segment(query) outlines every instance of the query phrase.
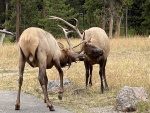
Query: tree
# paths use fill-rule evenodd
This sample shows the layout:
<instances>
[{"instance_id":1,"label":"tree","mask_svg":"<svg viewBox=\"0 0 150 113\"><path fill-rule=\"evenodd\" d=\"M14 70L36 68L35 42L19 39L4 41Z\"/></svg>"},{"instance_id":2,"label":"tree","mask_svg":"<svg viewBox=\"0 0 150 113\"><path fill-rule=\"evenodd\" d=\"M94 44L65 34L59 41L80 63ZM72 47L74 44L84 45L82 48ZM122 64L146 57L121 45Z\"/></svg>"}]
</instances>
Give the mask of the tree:
<instances>
[{"instance_id":1,"label":"tree","mask_svg":"<svg viewBox=\"0 0 150 113\"><path fill-rule=\"evenodd\" d=\"M133 0L125 0L125 5L124 10L125 8L124 13L124 31L125 37L127 37L128 31L127 32L128 28L128 8L130 8L133 3Z\"/></svg>"},{"instance_id":2,"label":"tree","mask_svg":"<svg viewBox=\"0 0 150 113\"><path fill-rule=\"evenodd\" d=\"M106 7L107 3L107 1L106 0L102 0L102 5L101 16L100 14L101 20L100 27L105 30L106 24L107 20L106 22L107 19L106 16L107 18L107 12L108 12Z\"/></svg>"},{"instance_id":3,"label":"tree","mask_svg":"<svg viewBox=\"0 0 150 113\"><path fill-rule=\"evenodd\" d=\"M46 15L45 19L40 19L39 23L38 23L40 26L45 25L43 26L44 28L45 29L51 32L56 36L62 36L59 34L63 31L57 26L58 22L56 22L52 20L50 20L46 19L50 16L58 16L62 18L64 18L64 19L69 21L69 20L77 17L78 15L78 13L76 13L74 8L69 5L71 4L68 4L66 0L58 0L52 1L46 0L45 3Z\"/></svg>"},{"instance_id":4,"label":"tree","mask_svg":"<svg viewBox=\"0 0 150 113\"><path fill-rule=\"evenodd\" d=\"M0 29L4 28L2 26L3 23L4 25L5 17L5 0L0 0Z\"/></svg>"},{"instance_id":5,"label":"tree","mask_svg":"<svg viewBox=\"0 0 150 113\"><path fill-rule=\"evenodd\" d=\"M9 21L8 20L8 0L5 0L5 22ZM5 34L2 34L1 38L0 43L3 44L3 41L5 37ZM2 30L7 30L7 29L6 25L5 28Z\"/></svg>"},{"instance_id":6,"label":"tree","mask_svg":"<svg viewBox=\"0 0 150 113\"><path fill-rule=\"evenodd\" d=\"M5 22L9 21L8 20L8 0L5 0L6 7L5 10ZM6 25L5 28L7 31Z\"/></svg>"},{"instance_id":7,"label":"tree","mask_svg":"<svg viewBox=\"0 0 150 113\"><path fill-rule=\"evenodd\" d=\"M109 10L108 8L110 17L109 20L109 38L112 38L113 30L113 24L114 20L113 22L114 14L114 10L115 6L114 8L115 2L115 0L109 0Z\"/></svg>"},{"instance_id":8,"label":"tree","mask_svg":"<svg viewBox=\"0 0 150 113\"><path fill-rule=\"evenodd\" d=\"M119 37L120 35L120 28L123 16L125 4L125 0L115 0L115 4L114 7L115 5L114 12L114 20L116 20L115 23L115 34L114 32L115 37Z\"/></svg>"},{"instance_id":9,"label":"tree","mask_svg":"<svg viewBox=\"0 0 150 113\"><path fill-rule=\"evenodd\" d=\"M145 0L145 1L142 5L143 10L142 15L143 19L144 19L141 24L142 26L142 30L143 34L147 34L150 35L150 13L149 15L150 7L150 0Z\"/></svg>"},{"instance_id":10,"label":"tree","mask_svg":"<svg viewBox=\"0 0 150 113\"><path fill-rule=\"evenodd\" d=\"M120 29L122 21L123 15L127 8L128 7L132 4L132 0L109 0L109 8L110 16L110 20L109 24L110 22L109 29L109 37L112 37L113 31L115 31L114 35L116 36L114 37L119 37L120 35ZM115 27L115 30L113 30L113 27ZM126 27L127 25L127 20L126 21ZM127 19L127 17L125 18Z\"/></svg>"},{"instance_id":11,"label":"tree","mask_svg":"<svg viewBox=\"0 0 150 113\"><path fill-rule=\"evenodd\" d=\"M88 26L87 25L88 28L94 26L100 26L100 16L101 6L101 2L98 0L86 0L84 6L84 7L86 11L86 19Z\"/></svg>"},{"instance_id":12,"label":"tree","mask_svg":"<svg viewBox=\"0 0 150 113\"><path fill-rule=\"evenodd\" d=\"M120 36L120 27L122 24L122 18L126 18L125 24L126 36L127 34L127 27L134 30L136 35L137 34L141 34L142 35L146 34L150 34L150 17L149 13L150 7L150 1L148 0L51 0L53 1L46 0L9 0L9 7L7 7L8 5L8 0L0 0L0 27L2 28L7 27L8 30L12 32L16 32L18 38L20 33L25 29L32 26L39 27L44 29L52 33L55 37L59 37L63 35L62 30L56 25L59 24L63 24L48 19L48 17L54 15L54 16L58 16L67 20L68 21L72 21L73 18L77 18L79 21L79 28L80 30L85 29L96 26L104 29L111 38L115 34L116 38ZM126 11L126 15L125 17L125 13ZM15 16L18 15L20 16ZM128 22L128 27L127 25Z\"/></svg>"},{"instance_id":13,"label":"tree","mask_svg":"<svg viewBox=\"0 0 150 113\"><path fill-rule=\"evenodd\" d=\"M143 10L144 12L142 5L143 4L144 4L146 0L133 0L133 4L132 4L130 9L129 7L128 14L129 14L128 17L128 24L130 28L130 29L134 29L135 33L136 34L140 35L144 34L142 28L143 30L142 23L144 20L145 20L143 16L142 15Z\"/></svg>"},{"instance_id":14,"label":"tree","mask_svg":"<svg viewBox=\"0 0 150 113\"><path fill-rule=\"evenodd\" d=\"M39 11L41 11L41 17L44 18L45 16L45 4L43 0L40 0L37 6Z\"/></svg>"},{"instance_id":15,"label":"tree","mask_svg":"<svg viewBox=\"0 0 150 113\"><path fill-rule=\"evenodd\" d=\"M29 27L33 26L38 27L38 24L37 24L39 20L40 17L41 19L41 11L38 10L37 3L38 3L37 0L28 1L26 0L11 0L10 2L10 6L9 19L7 25L10 30L15 32L16 30L16 40L18 40L20 35L20 32L21 34L23 30Z\"/></svg>"},{"instance_id":16,"label":"tree","mask_svg":"<svg viewBox=\"0 0 150 113\"><path fill-rule=\"evenodd\" d=\"M19 30L20 26L20 1L18 0L16 0L16 41L20 40L19 39L20 33L20 28Z\"/></svg>"},{"instance_id":17,"label":"tree","mask_svg":"<svg viewBox=\"0 0 150 113\"><path fill-rule=\"evenodd\" d=\"M124 21L125 19L124 26L124 33L126 38L128 33L127 31L128 29L128 7L126 7L125 12L125 16L123 17L125 17Z\"/></svg>"},{"instance_id":18,"label":"tree","mask_svg":"<svg viewBox=\"0 0 150 113\"><path fill-rule=\"evenodd\" d=\"M85 18L86 12L86 8L85 10L84 5L86 0L67 0L67 2L70 6L72 9L73 7L76 14L76 18L78 19L79 23L79 29L83 29L82 30L86 28L87 24Z\"/></svg>"},{"instance_id":19,"label":"tree","mask_svg":"<svg viewBox=\"0 0 150 113\"><path fill-rule=\"evenodd\" d=\"M43 19L45 16L45 4L43 0L40 2L42 2L42 6L41 13Z\"/></svg>"}]
</instances>

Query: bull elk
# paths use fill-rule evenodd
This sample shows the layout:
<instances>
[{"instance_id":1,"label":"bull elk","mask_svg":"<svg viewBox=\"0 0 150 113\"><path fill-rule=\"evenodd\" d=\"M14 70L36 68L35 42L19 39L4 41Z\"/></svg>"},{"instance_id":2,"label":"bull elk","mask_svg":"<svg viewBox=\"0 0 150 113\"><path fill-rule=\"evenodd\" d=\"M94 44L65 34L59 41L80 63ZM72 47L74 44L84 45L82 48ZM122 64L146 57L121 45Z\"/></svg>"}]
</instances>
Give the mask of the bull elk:
<instances>
[{"instance_id":1,"label":"bull elk","mask_svg":"<svg viewBox=\"0 0 150 113\"><path fill-rule=\"evenodd\" d=\"M47 91L47 87L48 79L46 73L46 69L49 69L55 66L59 73L60 79L60 87L58 97L60 99L62 99L63 91L63 72L62 67L66 66L67 65L71 66L71 62L74 62L82 59L83 57L83 55L81 55L75 52L70 48L72 47L66 48L64 48L63 44L57 42L51 33L47 32L42 29L34 27L30 27L23 31L23 32L21 35L18 43L19 47L19 88L17 96L17 98L15 106L15 110L19 110L20 108L20 96L21 88L23 80L23 75L26 61L30 66L34 67L38 67L39 69L38 79L42 88L44 95L44 100L47 105L47 106L51 112L55 110L49 99ZM66 37L68 33L64 28L65 35ZM68 43L68 39L66 39L67 41Z\"/></svg>"},{"instance_id":2,"label":"bull elk","mask_svg":"<svg viewBox=\"0 0 150 113\"><path fill-rule=\"evenodd\" d=\"M79 45L81 44L81 50L78 52L84 52L84 57L85 55L84 62L86 74L86 88L89 84L89 86L92 86L92 75L93 65L95 64L99 64L100 67L99 72L101 84L101 91L103 94L104 88L103 81L104 79L105 87L106 88L108 89L108 85L106 79L105 68L110 49L109 40L109 39L105 31L102 29L98 27L93 27L88 29L84 31L83 36L80 32L78 28L78 21L79 20L75 19L76 23L76 25L73 25L69 23L63 19L59 17L54 16L50 16L49 20L50 19L57 20L61 21L70 27L74 30L75 30L82 40L80 44Z\"/></svg>"}]
</instances>

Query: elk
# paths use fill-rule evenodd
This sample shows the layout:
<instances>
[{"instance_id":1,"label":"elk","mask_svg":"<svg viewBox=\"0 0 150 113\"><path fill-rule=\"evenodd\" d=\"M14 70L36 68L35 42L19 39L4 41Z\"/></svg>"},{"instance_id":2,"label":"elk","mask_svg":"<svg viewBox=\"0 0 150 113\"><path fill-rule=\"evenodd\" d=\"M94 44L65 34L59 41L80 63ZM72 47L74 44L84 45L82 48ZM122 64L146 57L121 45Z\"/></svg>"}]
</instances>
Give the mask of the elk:
<instances>
[{"instance_id":1,"label":"elk","mask_svg":"<svg viewBox=\"0 0 150 113\"><path fill-rule=\"evenodd\" d=\"M47 91L48 77L47 79L46 69L49 69L55 66L59 73L60 79L60 87L58 97L61 101L63 94L64 90L63 89L63 72L62 67L69 65L70 67L72 61L73 62L78 61L82 59L83 59L83 55L81 55L73 51L70 47L70 45L69 44L69 48L64 48L63 44L57 42L51 33L48 32L42 29L35 27L30 27L23 31L23 32L20 37L18 44L19 48L19 82L18 80L19 88L17 98L15 106L15 110L19 110L20 108L20 96L21 88L23 80L23 75L26 61L31 67L38 67L39 69L38 79L43 91L44 96L44 100L48 107L50 111L54 111L55 110L49 99ZM66 37L69 32L67 32L64 28L65 35ZM67 37L66 40L68 40Z\"/></svg>"},{"instance_id":2,"label":"elk","mask_svg":"<svg viewBox=\"0 0 150 113\"><path fill-rule=\"evenodd\" d=\"M103 81L104 80L106 90L107 88L108 90L108 85L106 79L105 68L110 49L109 40L109 39L105 31L102 29L98 27L93 27L86 30L85 30L83 34L81 34L78 28L78 21L77 19L73 19L76 21L76 25L73 25L69 23L65 20L59 17L54 16L50 16L49 20L50 19L57 20L61 21L77 32L77 33L82 40L80 44L78 45L81 45L81 50L77 52L79 53L83 52L84 54L84 62L86 74L86 88L89 84L89 86L92 86L92 75L93 65L95 64L99 64L100 69L99 70L100 79L101 83L101 90L102 94L104 92L104 88Z\"/></svg>"}]
</instances>

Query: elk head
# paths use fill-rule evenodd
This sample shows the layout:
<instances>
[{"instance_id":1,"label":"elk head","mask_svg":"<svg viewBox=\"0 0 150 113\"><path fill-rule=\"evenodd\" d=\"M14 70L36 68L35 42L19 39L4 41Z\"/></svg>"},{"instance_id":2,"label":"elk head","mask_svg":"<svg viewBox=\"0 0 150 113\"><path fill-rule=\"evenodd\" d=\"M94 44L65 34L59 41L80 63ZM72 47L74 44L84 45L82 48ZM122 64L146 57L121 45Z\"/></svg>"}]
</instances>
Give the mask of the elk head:
<instances>
[{"instance_id":1,"label":"elk head","mask_svg":"<svg viewBox=\"0 0 150 113\"><path fill-rule=\"evenodd\" d=\"M73 31L68 31L68 30L59 25L58 26L62 28L63 32L64 32L65 38L69 46L69 48L64 48L64 45L62 43L58 42L59 47L60 47L63 52L65 56L65 58L69 59L66 61L68 62L65 62L61 61L61 67L68 66L70 67L71 63L74 62L79 61L83 61L84 59L84 58L83 54L79 54L79 53L74 51L74 50L72 49L76 47L72 47L70 42L68 38L68 34L72 32Z\"/></svg>"}]
</instances>

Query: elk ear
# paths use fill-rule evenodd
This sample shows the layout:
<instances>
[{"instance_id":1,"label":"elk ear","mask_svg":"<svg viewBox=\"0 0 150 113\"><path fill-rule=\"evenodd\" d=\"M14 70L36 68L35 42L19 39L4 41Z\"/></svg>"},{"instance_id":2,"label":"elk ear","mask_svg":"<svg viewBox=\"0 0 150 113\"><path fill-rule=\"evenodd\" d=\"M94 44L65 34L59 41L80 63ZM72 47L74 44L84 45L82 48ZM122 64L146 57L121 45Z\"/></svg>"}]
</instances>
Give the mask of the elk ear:
<instances>
[{"instance_id":1,"label":"elk ear","mask_svg":"<svg viewBox=\"0 0 150 113\"><path fill-rule=\"evenodd\" d=\"M85 32L84 30L82 39L87 41L86 42L86 43L84 44L89 43L91 42L91 38L92 38L91 34L88 34L88 36L85 40Z\"/></svg>"},{"instance_id":2,"label":"elk ear","mask_svg":"<svg viewBox=\"0 0 150 113\"><path fill-rule=\"evenodd\" d=\"M58 42L57 42L60 48L63 49L64 49L64 45L62 43Z\"/></svg>"}]
</instances>

